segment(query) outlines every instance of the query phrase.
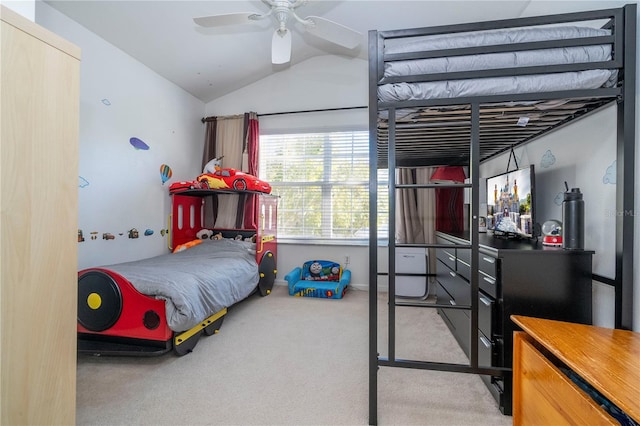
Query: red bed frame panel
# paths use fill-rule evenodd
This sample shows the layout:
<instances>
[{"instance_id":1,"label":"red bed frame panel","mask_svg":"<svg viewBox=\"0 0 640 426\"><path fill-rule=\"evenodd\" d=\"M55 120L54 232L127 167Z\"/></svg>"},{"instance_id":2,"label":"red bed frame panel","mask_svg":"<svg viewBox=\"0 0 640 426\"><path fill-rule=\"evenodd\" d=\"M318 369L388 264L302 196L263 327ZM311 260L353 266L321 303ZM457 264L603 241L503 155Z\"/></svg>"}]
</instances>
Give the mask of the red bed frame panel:
<instances>
[{"instance_id":1,"label":"red bed frame panel","mask_svg":"<svg viewBox=\"0 0 640 426\"><path fill-rule=\"evenodd\" d=\"M127 279L112 271L101 268L92 268L83 270L78 273L82 280L88 280L86 284L81 285L81 291L88 293L86 297L89 301L86 305L92 305L101 318L97 316L79 316L78 331L83 333L119 336L126 332L127 337L149 340L165 341L170 339L173 333L167 325L165 307L165 302L142 294L135 289ZM104 273L114 280L117 285L117 289L110 287L105 291L103 285L98 292L91 283L106 280ZM111 291L120 292L120 297L112 297L107 293ZM128 315L120 315L124 311ZM108 328L104 330L99 330L104 327ZM112 317L107 319L103 317Z\"/></svg>"},{"instance_id":2,"label":"red bed frame panel","mask_svg":"<svg viewBox=\"0 0 640 426\"><path fill-rule=\"evenodd\" d=\"M191 330L176 333L169 328L166 318L165 302L138 292L128 280L119 274L106 268L88 268L78 272L78 352L100 355L118 355L151 356L162 354L174 349L180 356L190 352L202 334L209 335L217 332L226 313L226 309L211 315ZM269 295L276 276L277 240L277 196L251 192L239 192L240 197L245 197L246 205L255 208L251 219L251 208L246 209L241 222L246 226L236 229L214 230L221 233L227 238L233 238L239 234L246 238L256 235L256 261L259 267L260 280L257 289L262 296ZM221 192L208 190L188 190L172 194L172 206L170 222L170 248L194 240L198 231L204 227L204 198Z\"/></svg>"},{"instance_id":3,"label":"red bed frame panel","mask_svg":"<svg viewBox=\"0 0 640 426\"><path fill-rule=\"evenodd\" d=\"M98 354L143 355L157 355L165 353L172 349L173 332L169 327L166 319L165 302L138 292L129 281L117 273L104 268L88 268L78 272L78 348L80 352Z\"/></svg>"},{"instance_id":4,"label":"red bed frame panel","mask_svg":"<svg viewBox=\"0 0 640 426\"><path fill-rule=\"evenodd\" d=\"M254 207L255 227L246 226L248 221L243 218L241 222L245 224L243 228L231 229L212 229L216 232L221 231L225 237L232 237L238 234L248 237L254 234L256 235L256 260L259 265L264 255L270 253L277 258L277 197L272 195L259 193L241 192L240 195L247 197L246 202L251 203L250 197L255 197ZM170 221L171 225L170 234L170 249L193 240L197 238L196 233L205 227L204 218L204 197L213 195L224 196L221 192L210 190L186 190L182 192L172 194L172 208Z\"/></svg>"}]
</instances>

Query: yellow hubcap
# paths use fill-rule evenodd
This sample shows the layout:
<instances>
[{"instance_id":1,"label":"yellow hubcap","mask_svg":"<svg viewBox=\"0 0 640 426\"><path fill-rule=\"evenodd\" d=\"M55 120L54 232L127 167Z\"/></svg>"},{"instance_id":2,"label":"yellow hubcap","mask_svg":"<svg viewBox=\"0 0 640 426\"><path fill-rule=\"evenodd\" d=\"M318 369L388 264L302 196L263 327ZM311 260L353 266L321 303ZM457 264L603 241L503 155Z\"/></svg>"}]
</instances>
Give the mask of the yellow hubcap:
<instances>
[{"instance_id":1,"label":"yellow hubcap","mask_svg":"<svg viewBox=\"0 0 640 426\"><path fill-rule=\"evenodd\" d=\"M96 310L101 306L102 301L100 295L96 293L91 293L87 298L87 303L90 308Z\"/></svg>"}]
</instances>

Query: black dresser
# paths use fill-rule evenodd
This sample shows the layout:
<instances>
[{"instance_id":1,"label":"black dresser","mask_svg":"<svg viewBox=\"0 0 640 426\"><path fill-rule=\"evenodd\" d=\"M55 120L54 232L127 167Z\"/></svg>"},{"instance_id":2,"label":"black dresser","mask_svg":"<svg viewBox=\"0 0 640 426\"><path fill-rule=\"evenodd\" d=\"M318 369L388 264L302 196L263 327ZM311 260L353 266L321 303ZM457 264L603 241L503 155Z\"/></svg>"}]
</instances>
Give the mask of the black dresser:
<instances>
[{"instance_id":1,"label":"black dresser","mask_svg":"<svg viewBox=\"0 0 640 426\"><path fill-rule=\"evenodd\" d=\"M509 318L514 314L588 324L592 322L592 261L593 251L572 251L546 246L533 240L510 239L495 237L490 234L480 234L478 241L478 366L512 368L513 332L517 328ZM466 354L470 357L471 347L471 254L469 234L448 234L438 232L437 244L451 246L437 249L437 303L461 307L468 305L469 309L439 308L439 313ZM503 377L481 376L498 403L501 411L508 416L512 414L512 376L509 372Z\"/></svg>"}]
</instances>

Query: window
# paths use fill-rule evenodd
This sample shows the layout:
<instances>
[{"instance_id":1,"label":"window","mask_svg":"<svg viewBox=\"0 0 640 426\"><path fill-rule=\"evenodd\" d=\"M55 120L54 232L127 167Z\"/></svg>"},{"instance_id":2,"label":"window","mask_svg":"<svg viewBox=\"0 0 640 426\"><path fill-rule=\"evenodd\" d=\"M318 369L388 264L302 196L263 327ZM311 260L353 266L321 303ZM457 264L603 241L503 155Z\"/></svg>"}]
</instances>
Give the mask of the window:
<instances>
[{"instance_id":1,"label":"window","mask_svg":"<svg viewBox=\"0 0 640 426\"><path fill-rule=\"evenodd\" d=\"M329 132L265 135L260 136L260 177L271 184L273 193L280 197L278 208L278 238L328 240L369 240L369 136L367 131L344 131L340 132ZM388 218L386 172L380 171L379 178L378 204L385 207L378 211L378 223L386 225Z\"/></svg>"}]
</instances>

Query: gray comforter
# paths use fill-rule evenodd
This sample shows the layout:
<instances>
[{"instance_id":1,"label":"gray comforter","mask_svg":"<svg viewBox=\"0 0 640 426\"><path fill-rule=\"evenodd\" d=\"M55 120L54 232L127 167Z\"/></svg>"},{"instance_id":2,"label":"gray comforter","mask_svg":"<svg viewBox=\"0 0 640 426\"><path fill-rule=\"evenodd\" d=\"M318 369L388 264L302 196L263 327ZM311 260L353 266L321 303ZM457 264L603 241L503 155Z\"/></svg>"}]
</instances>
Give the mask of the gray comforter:
<instances>
[{"instance_id":1,"label":"gray comforter","mask_svg":"<svg viewBox=\"0 0 640 426\"><path fill-rule=\"evenodd\" d=\"M578 89L591 89L614 86L617 78L617 70L596 69L575 72L457 80L410 83L401 82L382 85L378 88L379 100L389 102L426 99L542 92ZM385 64L385 77L506 68L568 64L611 60L611 45L596 45L459 56L389 62ZM527 42L558 40L601 36L610 34L609 30L580 27L551 27L485 31L418 37L412 39L390 40L385 50L387 54L497 45Z\"/></svg>"},{"instance_id":2,"label":"gray comforter","mask_svg":"<svg viewBox=\"0 0 640 426\"><path fill-rule=\"evenodd\" d=\"M166 301L166 316L169 327L174 331L184 331L196 326L199 322L224 308L228 307L245 298L255 289L259 280L258 266L255 259L255 244L246 241L222 240L206 240L200 244L184 251L126 263L104 266L104 268L117 272L127 279L140 293Z\"/></svg>"}]
</instances>

